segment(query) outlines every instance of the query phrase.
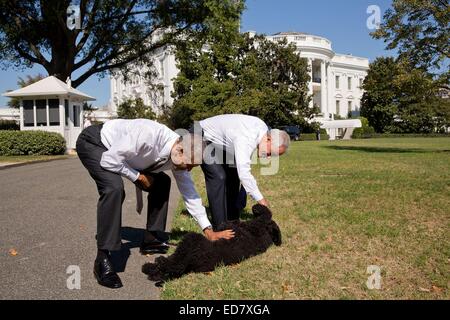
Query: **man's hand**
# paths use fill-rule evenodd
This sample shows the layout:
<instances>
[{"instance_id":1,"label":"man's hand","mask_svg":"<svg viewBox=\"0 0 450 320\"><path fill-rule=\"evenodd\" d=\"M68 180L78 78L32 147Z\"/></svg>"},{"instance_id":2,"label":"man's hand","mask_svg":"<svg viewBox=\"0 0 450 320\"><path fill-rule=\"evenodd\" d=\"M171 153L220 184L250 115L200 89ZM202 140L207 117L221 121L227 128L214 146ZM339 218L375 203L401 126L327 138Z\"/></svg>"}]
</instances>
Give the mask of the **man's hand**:
<instances>
[{"instance_id":1,"label":"man's hand","mask_svg":"<svg viewBox=\"0 0 450 320\"><path fill-rule=\"evenodd\" d=\"M235 234L233 230L226 230L218 232L215 232L211 229L205 229L204 232L205 235L208 240L212 241L216 241L220 239L228 239L226 240L233 238Z\"/></svg>"},{"instance_id":2,"label":"man's hand","mask_svg":"<svg viewBox=\"0 0 450 320\"><path fill-rule=\"evenodd\" d=\"M136 181L137 184L141 189L146 190L150 188L153 183L154 179L150 176L148 176L144 174L139 174L138 178Z\"/></svg>"},{"instance_id":3,"label":"man's hand","mask_svg":"<svg viewBox=\"0 0 450 320\"><path fill-rule=\"evenodd\" d=\"M262 200L258 201L258 204L268 207L270 206L268 201L265 199L260 199Z\"/></svg>"}]
</instances>

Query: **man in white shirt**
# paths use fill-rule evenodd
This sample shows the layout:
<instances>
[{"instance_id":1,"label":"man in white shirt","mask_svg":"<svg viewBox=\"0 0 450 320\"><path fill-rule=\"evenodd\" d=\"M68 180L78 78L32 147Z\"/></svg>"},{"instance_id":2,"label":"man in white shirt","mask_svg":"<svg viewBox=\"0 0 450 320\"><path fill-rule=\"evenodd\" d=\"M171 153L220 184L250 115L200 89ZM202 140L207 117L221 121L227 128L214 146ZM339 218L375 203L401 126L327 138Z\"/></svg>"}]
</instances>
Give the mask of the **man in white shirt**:
<instances>
[{"instance_id":1,"label":"man in white shirt","mask_svg":"<svg viewBox=\"0 0 450 320\"><path fill-rule=\"evenodd\" d=\"M120 288L122 284L110 260L110 252L120 250L121 246L121 225L122 205L125 195L122 177L128 178L141 189L149 192L149 198L147 217L147 226L140 252L143 254L167 252L168 246L165 231L171 180L163 171L172 170L187 209L210 240L228 239L234 236L233 231L213 232L201 199L197 193L189 172L196 164L193 160L196 153L202 152L202 146L194 143L193 136L181 137L164 125L146 119L128 120L110 120L103 125L93 125L83 130L78 139L76 147L79 158L97 184L99 199L97 207L97 242L98 252L94 267L94 273L99 284L112 288Z\"/></svg>"},{"instance_id":2,"label":"man in white shirt","mask_svg":"<svg viewBox=\"0 0 450 320\"><path fill-rule=\"evenodd\" d=\"M269 130L268 126L260 119L252 116L236 114L228 114L212 117L198 122L206 141L214 146L211 156L206 155L201 167L204 173L209 205L211 210L213 227L217 227L222 223L228 220L235 220L239 219L240 208L238 202L241 184L254 200L263 205L268 206L268 201L261 193L251 172L251 158L254 151L258 149L258 157L278 156L284 154L288 149L290 142L289 136L286 132L278 130ZM194 127L194 132L199 130ZM223 157L228 157L229 162ZM218 164L216 159L221 159Z\"/></svg>"}]
</instances>

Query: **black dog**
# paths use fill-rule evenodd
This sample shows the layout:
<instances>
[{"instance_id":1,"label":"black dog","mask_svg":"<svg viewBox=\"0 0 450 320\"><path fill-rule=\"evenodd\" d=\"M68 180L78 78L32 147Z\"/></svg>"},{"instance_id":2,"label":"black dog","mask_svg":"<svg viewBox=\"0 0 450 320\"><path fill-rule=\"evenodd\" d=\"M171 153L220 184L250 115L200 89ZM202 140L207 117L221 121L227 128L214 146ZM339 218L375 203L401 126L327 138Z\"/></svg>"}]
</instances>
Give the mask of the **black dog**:
<instances>
[{"instance_id":1,"label":"black dog","mask_svg":"<svg viewBox=\"0 0 450 320\"><path fill-rule=\"evenodd\" d=\"M231 222L225 223L221 226L220 230L233 229L235 233L235 237L229 240L222 239L214 242L207 240L203 235L196 233L190 233L186 234L174 253L168 257L158 257L154 263L147 263L143 265L142 272L148 275L149 279L157 282L156 285L160 286L166 281L171 279L178 278L185 274L192 272L208 272L212 271L219 265L230 265L238 263L246 259L264 252L273 244L281 246L281 233L279 227L272 219L272 213L267 207L260 205L255 205L252 209L255 219L245 222Z\"/></svg>"}]
</instances>

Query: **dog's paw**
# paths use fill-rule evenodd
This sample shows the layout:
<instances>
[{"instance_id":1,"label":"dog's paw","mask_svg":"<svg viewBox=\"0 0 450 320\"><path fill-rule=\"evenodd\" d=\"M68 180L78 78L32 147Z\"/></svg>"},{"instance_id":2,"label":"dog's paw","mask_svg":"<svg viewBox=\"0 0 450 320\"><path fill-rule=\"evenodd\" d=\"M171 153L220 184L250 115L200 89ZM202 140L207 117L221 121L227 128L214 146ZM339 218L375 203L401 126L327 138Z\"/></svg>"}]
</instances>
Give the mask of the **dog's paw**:
<instances>
[{"instance_id":1,"label":"dog's paw","mask_svg":"<svg viewBox=\"0 0 450 320\"><path fill-rule=\"evenodd\" d=\"M163 287L165 282L165 281L162 280L155 283L156 288L157 287Z\"/></svg>"},{"instance_id":2,"label":"dog's paw","mask_svg":"<svg viewBox=\"0 0 450 320\"><path fill-rule=\"evenodd\" d=\"M157 265L153 263L145 263L142 267L142 272L145 274L149 275L153 273L157 270Z\"/></svg>"}]
</instances>

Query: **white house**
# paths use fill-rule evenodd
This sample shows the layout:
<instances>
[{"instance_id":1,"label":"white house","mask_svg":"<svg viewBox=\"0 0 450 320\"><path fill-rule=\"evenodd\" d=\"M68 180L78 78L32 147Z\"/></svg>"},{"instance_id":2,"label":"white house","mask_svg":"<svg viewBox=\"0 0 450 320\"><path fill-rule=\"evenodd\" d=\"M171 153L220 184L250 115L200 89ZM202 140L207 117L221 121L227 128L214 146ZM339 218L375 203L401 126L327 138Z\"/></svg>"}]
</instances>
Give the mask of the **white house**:
<instances>
[{"instance_id":1,"label":"white house","mask_svg":"<svg viewBox=\"0 0 450 320\"><path fill-rule=\"evenodd\" d=\"M83 127L83 104L87 101L94 101L94 98L81 92L71 87L70 82L65 83L53 76L48 77L21 89L4 93L2 96L20 98L20 130L41 130L60 133L65 139L67 144L67 148L74 149L76 141Z\"/></svg>"},{"instance_id":2,"label":"white house","mask_svg":"<svg viewBox=\"0 0 450 320\"><path fill-rule=\"evenodd\" d=\"M281 32L266 38L273 41L280 41L284 39L296 45L299 55L308 60L311 79L309 86L309 92L313 97L311 105L316 104L321 111L314 120L322 123L322 127L328 130L331 139L339 137L348 137L354 127L360 127L361 123L357 120L324 125L325 122L333 121L336 116L346 119L350 112L359 113L363 91L361 87L369 67L369 59L350 55L338 54L333 51L331 41L323 37L297 32ZM136 68L130 82L125 82L120 75L111 76L111 97L109 109L114 114L117 110L118 105L128 98L142 98L146 104L153 106L157 114L161 105L171 105L173 101L171 94L173 90L173 79L178 75L174 53L170 48L161 48L151 55L157 73L156 84L160 84L164 88L161 92L149 89L142 76L146 70ZM351 129L346 134L342 133L347 128ZM338 127L341 125L351 125L351 127Z\"/></svg>"}]
</instances>

